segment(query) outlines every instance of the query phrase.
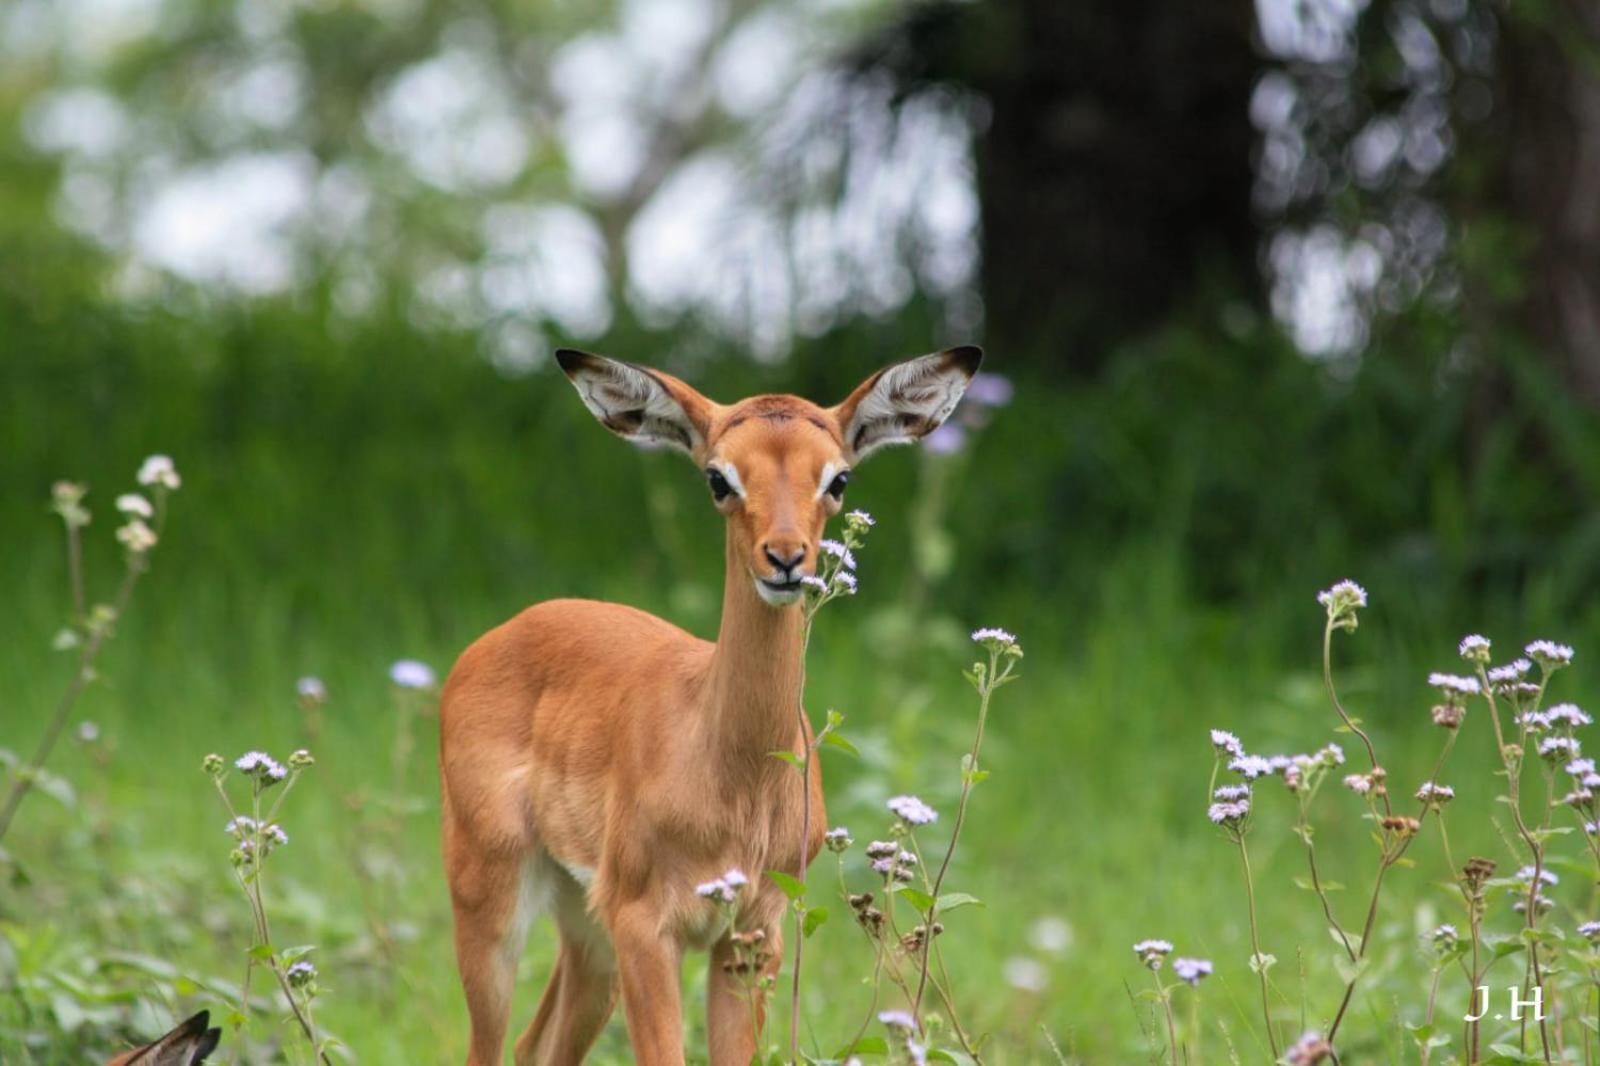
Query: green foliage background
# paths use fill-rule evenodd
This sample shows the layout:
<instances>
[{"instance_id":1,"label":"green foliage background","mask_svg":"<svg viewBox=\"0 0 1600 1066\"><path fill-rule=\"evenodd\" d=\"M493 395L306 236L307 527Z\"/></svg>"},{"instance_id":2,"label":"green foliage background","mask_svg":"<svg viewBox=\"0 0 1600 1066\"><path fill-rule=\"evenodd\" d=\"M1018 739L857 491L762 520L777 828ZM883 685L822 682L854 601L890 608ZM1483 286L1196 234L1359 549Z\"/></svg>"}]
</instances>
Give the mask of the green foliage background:
<instances>
[{"instance_id":1,"label":"green foliage background","mask_svg":"<svg viewBox=\"0 0 1600 1066\"><path fill-rule=\"evenodd\" d=\"M83 707L104 744L63 748L53 765L75 791L72 805L32 795L0 865L0 1061L82 1063L217 997L215 981L238 980L244 913L229 894L226 837L198 762L207 751L285 750L305 740L294 679L320 675L332 693L319 762L291 803L273 894L286 940L320 944L324 1023L367 1062L459 1060L466 1029L451 957L428 737L405 774L416 808L402 815L379 884L356 877L374 790L385 784L396 709L386 667L405 656L445 669L466 642L529 603L560 594L622 599L710 636L720 596L720 525L695 471L675 456L634 451L597 428L549 363L509 376L484 359L475 332L416 326L399 287L366 315L339 314L328 278L283 297L239 301L168 280L139 302L110 296L115 265L49 217L58 171L22 144L22 87L7 81L0 143L0 747L29 750L70 668L48 645L68 615L65 571L48 488L63 476L91 485L90 574L103 599L116 567L110 504L146 453L171 453L186 479L153 565ZM951 885L987 900L952 917L946 945L970 1029L990 1034L995 1062L1047 1061L1044 1029L1073 1061L1126 1062L1156 1046L1147 1005L1127 994L1133 939L1159 935L1217 961L1201 1061L1260 1058L1234 856L1202 818L1211 726L1237 730L1254 751L1299 750L1325 742L1333 721L1317 689L1318 589L1346 575L1366 583L1374 604L1348 642L1350 701L1371 725L1396 781L1415 782L1435 752L1424 672L1449 666L1460 634L1481 628L1505 648L1544 635L1579 645L1569 699L1596 693L1585 663L1600 633L1600 428L1511 329L1482 353L1504 390L1485 417L1484 376L1456 373L1457 311L1424 304L1382 320L1360 361L1308 362L1242 296L1210 293L1120 347L1098 381L1068 383L1045 373L1054 351L989 352L989 369L1016 378L1017 397L952 458L906 450L872 461L849 491L880 523L862 559L862 594L823 616L812 654L810 708L840 708L864 759L826 764L831 821L877 836L884 796L910 790L947 807L972 719L965 634L973 625L1007 626L1027 647L1022 682L997 697L988 766ZM783 363L761 365L693 320L650 330L626 316L588 347L670 368L718 398L785 390L831 401L880 364L953 342L933 301L803 340ZM1395 1059L1419 1010L1425 971L1410 944L1451 905L1439 856L1422 848L1384 918L1387 943L1351 1026L1357 1062ZM1281 809L1278 820L1260 858L1266 942L1282 961L1282 992L1315 1025L1338 993ZM836 907L811 957L807 1042L830 1052L865 1012L868 955ZM1488 735L1470 720L1454 777L1480 783L1456 851L1492 850ZM1364 825L1340 796L1326 801L1328 861L1350 885L1364 877ZM525 1023L550 963L551 937L539 928L524 962L513 1026ZM1518 267L1492 250L1477 259L1495 289L1517 290ZM361 32L307 23L304 36L339 57ZM1034 926L1062 918L1074 933L1065 948L1040 947ZM1043 988L1016 987L1014 959L1044 966ZM619 1020L600 1046L604 1062L628 1059ZM374 920L395 938L391 955L374 942Z\"/></svg>"}]
</instances>

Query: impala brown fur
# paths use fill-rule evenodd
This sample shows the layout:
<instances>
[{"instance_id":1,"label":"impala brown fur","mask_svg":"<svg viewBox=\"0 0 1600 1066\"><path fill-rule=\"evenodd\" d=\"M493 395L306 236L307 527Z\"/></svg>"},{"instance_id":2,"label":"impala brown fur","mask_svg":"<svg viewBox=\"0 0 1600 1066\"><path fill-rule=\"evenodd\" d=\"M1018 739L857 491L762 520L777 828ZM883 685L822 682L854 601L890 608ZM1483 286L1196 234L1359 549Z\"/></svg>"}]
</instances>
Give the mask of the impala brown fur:
<instances>
[{"instance_id":1,"label":"impala brown fur","mask_svg":"<svg viewBox=\"0 0 1600 1066\"><path fill-rule=\"evenodd\" d=\"M795 396L760 396L721 406L667 374L585 353L561 351L557 359L592 413L618 435L685 450L705 472L726 523L724 608L715 644L630 606L561 599L535 605L473 643L459 658L442 692L441 734L444 857L454 912L457 955L471 1023L469 1066L500 1066L517 963L534 914L551 913L561 941L555 967L534 1019L515 1045L516 1063L579 1063L621 999L636 1062L648 1066L684 1062L680 967L686 949L709 950L708 1051L714 1066L746 1066L757 1038L743 991L722 967L732 956L728 927L695 887L737 867L751 878L739 901L738 929L764 929L777 972L786 897L761 873L770 869L800 875L802 781L773 751L799 751L812 737L799 714L802 624L799 577L813 572L825 524L838 510L851 467L879 446L917 439L937 426L954 407L982 356L975 348L960 348L897 365L873 375L840 404L827 409ZM806 783L812 808L806 858L816 855L826 825L818 760L812 759Z\"/></svg>"}]
</instances>

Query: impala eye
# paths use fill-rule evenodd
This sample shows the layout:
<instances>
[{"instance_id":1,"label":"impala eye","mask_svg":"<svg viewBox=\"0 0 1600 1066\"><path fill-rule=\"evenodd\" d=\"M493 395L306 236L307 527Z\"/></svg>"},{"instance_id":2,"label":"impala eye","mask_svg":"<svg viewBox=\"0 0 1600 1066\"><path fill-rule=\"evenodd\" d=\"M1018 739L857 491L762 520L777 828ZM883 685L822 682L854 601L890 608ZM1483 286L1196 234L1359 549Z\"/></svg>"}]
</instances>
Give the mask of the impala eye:
<instances>
[{"instance_id":1,"label":"impala eye","mask_svg":"<svg viewBox=\"0 0 1600 1066\"><path fill-rule=\"evenodd\" d=\"M706 470L709 487L716 503L722 503L732 492L732 488L722 472L714 468Z\"/></svg>"},{"instance_id":2,"label":"impala eye","mask_svg":"<svg viewBox=\"0 0 1600 1066\"><path fill-rule=\"evenodd\" d=\"M826 488L825 492L836 500L841 500L849 480L850 471L843 471L836 475Z\"/></svg>"}]
</instances>

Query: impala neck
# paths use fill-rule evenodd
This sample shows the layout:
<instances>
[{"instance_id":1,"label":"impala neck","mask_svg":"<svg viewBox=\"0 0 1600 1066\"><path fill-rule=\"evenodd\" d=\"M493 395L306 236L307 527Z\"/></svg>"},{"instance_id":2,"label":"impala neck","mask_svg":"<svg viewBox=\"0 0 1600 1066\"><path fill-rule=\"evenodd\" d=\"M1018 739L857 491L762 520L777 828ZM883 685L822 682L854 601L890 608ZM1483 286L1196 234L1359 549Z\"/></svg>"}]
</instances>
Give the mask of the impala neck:
<instances>
[{"instance_id":1,"label":"impala neck","mask_svg":"<svg viewBox=\"0 0 1600 1066\"><path fill-rule=\"evenodd\" d=\"M739 561L730 530L726 548L725 587L721 624L708 678L710 741L733 766L784 766L768 754L776 750L794 750L797 743L797 718L803 672L803 614L800 605L776 608L762 601L745 566Z\"/></svg>"}]
</instances>

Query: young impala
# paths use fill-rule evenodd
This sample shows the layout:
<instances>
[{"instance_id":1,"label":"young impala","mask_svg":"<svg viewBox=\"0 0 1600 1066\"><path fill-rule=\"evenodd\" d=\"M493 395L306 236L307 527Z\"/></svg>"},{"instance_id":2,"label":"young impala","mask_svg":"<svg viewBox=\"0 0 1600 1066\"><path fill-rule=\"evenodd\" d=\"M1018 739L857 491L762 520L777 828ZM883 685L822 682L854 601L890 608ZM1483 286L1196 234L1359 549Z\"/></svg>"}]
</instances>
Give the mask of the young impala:
<instances>
[{"instance_id":1,"label":"young impala","mask_svg":"<svg viewBox=\"0 0 1600 1066\"><path fill-rule=\"evenodd\" d=\"M444 859L453 903L457 957L471 1021L470 1066L500 1066L517 963L534 913L549 910L559 930L559 955L536 1015L515 1046L516 1063L577 1064L605 1024L620 992L635 1059L642 1066L684 1062L679 966L685 948L709 949L708 1010L709 1059L718 1066L746 1066L755 1048L754 1022L741 988L722 966L733 957L728 927L695 888L735 867L749 873L736 925L765 931L776 973L785 896L761 872L772 869L800 875L802 785L791 767L770 754L811 742L800 722L801 578L813 572L823 525L838 512L853 466L882 446L916 440L936 428L955 407L982 358L978 348L961 347L880 370L831 409L788 395L764 395L723 406L659 371L576 351L558 351L558 362L598 421L625 439L677 447L695 460L726 523L725 588L720 631L712 644L630 606L561 599L535 605L474 642L459 658L443 690L440 724ZM811 759L807 782L811 811L807 860L819 849L824 825L819 760Z\"/></svg>"}]
</instances>

